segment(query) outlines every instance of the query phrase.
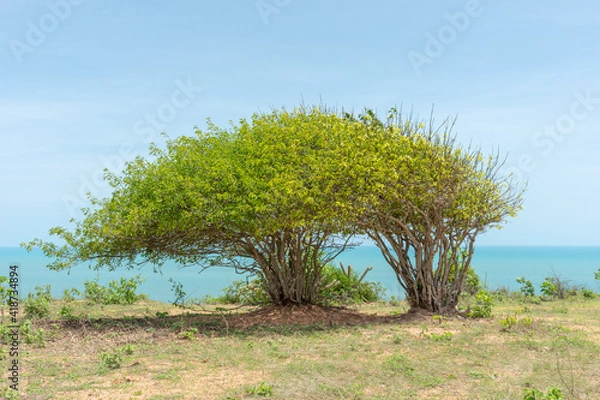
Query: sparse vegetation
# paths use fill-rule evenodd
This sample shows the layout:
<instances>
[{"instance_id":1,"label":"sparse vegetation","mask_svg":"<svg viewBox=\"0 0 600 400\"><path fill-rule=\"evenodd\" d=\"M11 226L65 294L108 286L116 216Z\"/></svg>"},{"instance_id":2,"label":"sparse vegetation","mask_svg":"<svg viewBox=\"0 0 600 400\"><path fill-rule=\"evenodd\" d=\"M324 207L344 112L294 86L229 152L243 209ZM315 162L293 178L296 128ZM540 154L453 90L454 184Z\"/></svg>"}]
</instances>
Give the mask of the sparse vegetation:
<instances>
[{"instance_id":1,"label":"sparse vegetation","mask_svg":"<svg viewBox=\"0 0 600 400\"><path fill-rule=\"evenodd\" d=\"M99 284L99 278L93 281L84 281L84 288L83 297L91 303L108 305L113 304L133 304L140 300L145 298L145 295L136 293L138 286L142 284L143 280L139 274L136 277L128 279L121 277L119 281L111 280L107 286L103 286ZM74 290L77 295L80 291Z\"/></svg>"},{"instance_id":2,"label":"sparse vegetation","mask_svg":"<svg viewBox=\"0 0 600 400\"><path fill-rule=\"evenodd\" d=\"M25 298L24 305L25 319L34 319L45 318L50 315L50 302L52 298L50 290L50 285L43 286L37 286L35 289L35 293L31 293Z\"/></svg>"},{"instance_id":3,"label":"sparse vegetation","mask_svg":"<svg viewBox=\"0 0 600 400\"><path fill-rule=\"evenodd\" d=\"M321 273L321 279L316 303L324 305L351 305L379 301L383 299L385 290L380 283L366 281L365 277L372 268L366 268L360 276L350 265L346 266L340 263L339 269L329 264L324 267ZM260 278L255 278L246 281L242 280L235 281L223 290L223 295L215 297L206 296L199 302L209 304L266 305L270 303L270 298L265 287L264 281Z\"/></svg>"},{"instance_id":4,"label":"sparse vegetation","mask_svg":"<svg viewBox=\"0 0 600 400\"><path fill-rule=\"evenodd\" d=\"M599 299L585 299L583 295L534 304L522 302L523 294L507 293L502 300L479 291L478 296L463 299L465 307L494 298L494 316L480 319L414 313L400 314L410 308L406 302L397 300L396 307L383 302L358 305L360 314L342 314L340 309L285 308L286 312L248 307L235 311L219 311L221 305L188 306L184 309L146 300L130 305L90 305L84 300L71 299L73 308L86 307L89 316L74 323L65 319L56 321L46 318L31 321L27 328L32 336L43 330L45 348L34 341L22 344L31 373L24 381L24 393L33 396L41 394L55 398L109 398L128 397L151 398L159 393L163 398L244 399L263 396L278 399L308 399L368 398L389 399L418 398L441 399L488 398L558 399L557 393L566 398L591 398L600 388L594 373L600 369ZM56 316L66 300L50 301L50 316ZM181 379L185 384L172 385Z\"/></svg>"}]
</instances>

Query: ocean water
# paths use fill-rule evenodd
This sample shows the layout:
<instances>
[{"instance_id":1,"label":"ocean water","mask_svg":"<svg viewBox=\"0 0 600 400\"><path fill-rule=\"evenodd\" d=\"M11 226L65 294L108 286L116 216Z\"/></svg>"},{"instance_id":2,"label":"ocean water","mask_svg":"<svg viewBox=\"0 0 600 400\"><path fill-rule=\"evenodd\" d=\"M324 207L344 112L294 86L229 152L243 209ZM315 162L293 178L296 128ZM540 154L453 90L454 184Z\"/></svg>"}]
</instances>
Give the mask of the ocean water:
<instances>
[{"instance_id":1,"label":"ocean water","mask_svg":"<svg viewBox=\"0 0 600 400\"><path fill-rule=\"evenodd\" d=\"M175 264L165 265L162 270L162 274L154 273L150 265L138 270L94 271L83 265L74 268L69 272L65 271L57 272L49 270L44 266L49 262L40 251L27 252L20 248L0 248L0 275L8 275L10 265L18 265L20 294L23 298L28 292L33 292L36 286L50 284L53 296L60 297L65 289L75 288L82 289L84 281L99 278L100 283L107 284L110 280L141 275L145 280L138 291L147 294L151 299L166 302L173 302L174 296L169 278L182 283L184 290L190 299L207 295L218 296L222 289L235 280L246 279L244 275L237 275L233 270L225 268L213 268L201 272L197 266L180 268ZM513 289L517 289L516 278L523 275L538 288L545 277L556 274L576 285L582 285L594 290L600 291L600 281L594 280L594 272L600 268L600 247L533 247L481 246L476 248L472 264L481 279L492 289L503 286ZM364 245L345 252L337 258L336 263L342 262L360 272L370 265L374 268L365 276L367 280L380 282L386 289L386 295L402 298L403 293L392 270L385 262L378 249L373 246Z\"/></svg>"}]
</instances>

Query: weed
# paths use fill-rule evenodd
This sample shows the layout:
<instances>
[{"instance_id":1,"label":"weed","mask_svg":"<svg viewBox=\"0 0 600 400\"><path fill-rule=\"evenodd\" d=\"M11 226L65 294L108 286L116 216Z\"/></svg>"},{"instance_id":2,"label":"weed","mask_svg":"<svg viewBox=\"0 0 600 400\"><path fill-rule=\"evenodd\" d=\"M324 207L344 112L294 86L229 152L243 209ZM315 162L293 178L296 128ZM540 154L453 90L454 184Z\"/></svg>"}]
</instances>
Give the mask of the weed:
<instances>
[{"instance_id":1,"label":"weed","mask_svg":"<svg viewBox=\"0 0 600 400\"><path fill-rule=\"evenodd\" d=\"M185 326L186 325L184 321L176 321L171 324L171 329L175 331L177 331L183 329Z\"/></svg>"},{"instance_id":2,"label":"weed","mask_svg":"<svg viewBox=\"0 0 600 400\"><path fill-rule=\"evenodd\" d=\"M452 340L453 336L453 332L445 332L440 334L432 333L425 336L435 341L448 341Z\"/></svg>"},{"instance_id":3,"label":"weed","mask_svg":"<svg viewBox=\"0 0 600 400\"><path fill-rule=\"evenodd\" d=\"M401 300L392 295L390 298L389 304L394 307L399 306L401 304Z\"/></svg>"},{"instance_id":4,"label":"weed","mask_svg":"<svg viewBox=\"0 0 600 400\"><path fill-rule=\"evenodd\" d=\"M199 331L198 330L197 328L193 327L192 327L188 329L188 330L180 332L179 335L180 338L190 340L194 340Z\"/></svg>"},{"instance_id":5,"label":"weed","mask_svg":"<svg viewBox=\"0 0 600 400\"><path fill-rule=\"evenodd\" d=\"M396 372L401 372L407 375L413 375L414 371L414 367L413 367L408 359L403 355L399 354L395 354L385 359L384 363L383 363L386 368Z\"/></svg>"},{"instance_id":6,"label":"weed","mask_svg":"<svg viewBox=\"0 0 600 400\"><path fill-rule=\"evenodd\" d=\"M523 400L560 400L564 398L562 392L559 388L553 387L549 387L545 393L538 389L532 388L524 390Z\"/></svg>"},{"instance_id":7,"label":"weed","mask_svg":"<svg viewBox=\"0 0 600 400\"><path fill-rule=\"evenodd\" d=\"M21 397L18 391L19 390L10 389L12 388L8 387L4 389L1 393L3 397L1 398L8 400L13 400L20 399Z\"/></svg>"},{"instance_id":8,"label":"weed","mask_svg":"<svg viewBox=\"0 0 600 400\"><path fill-rule=\"evenodd\" d=\"M101 355L101 359L102 363L101 366L107 368L111 370L117 369L121 367L123 362L123 355L132 355L135 350L135 345L129 344L123 345L125 346L115 348L113 352L103 352Z\"/></svg>"},{"instance_id":9,"label":"weed","mask_svg":"<svg viewBox=\"0 0 600 400\"><path fill-rule=\"evenodd\" d=\"M261 382L259 385L250 387L246 389L246 393L251 395L258 396L266 397L270 397L272 394L273 389L271 385L267 385L265 382Z\"/></svg>"},{"instance_id":10,"label":"weed","mask_svg":"<svg viewBox=\"0 0 600 400\"><path fill-rule=\"evenodd\" d=\"M122 353L127 355L131 355L134 353L135 349L135 345L129 344L127 344L120 348Z\"/></svg>"},{"instance_id":11,"label":"weed","mask_svg":"<svg viewBox=\"0 0 600 400\"><path fill-rule=\"evenodd\" d=\"M123 360L121 353L122 352L116 351L110 353L108 352L103 352L101 355L102 365L111 370L120 368L122 364Z\"/></svg>"}]
</instances>

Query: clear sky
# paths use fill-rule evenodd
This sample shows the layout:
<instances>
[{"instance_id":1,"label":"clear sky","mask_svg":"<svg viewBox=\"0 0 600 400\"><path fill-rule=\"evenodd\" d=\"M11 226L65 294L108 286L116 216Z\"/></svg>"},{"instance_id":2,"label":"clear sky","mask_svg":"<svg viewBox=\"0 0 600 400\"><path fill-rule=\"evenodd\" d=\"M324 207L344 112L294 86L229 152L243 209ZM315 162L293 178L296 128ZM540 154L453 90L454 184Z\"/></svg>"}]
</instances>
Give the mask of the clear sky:
<instances>
[{"instance_id":1,"label":"clear sky","mask_svg":"<svg viewBox=\"0 0 600 400\"><path fill-rule=\"evenodd\" d=\"M241 0L219 1L14 0L0 2L0 246L13 246L36 237L46 238L47 229L56 225L68 226L77 206L86 205L83 193L108 194L101 180L102 168L120 169L125 159L145 154L149 140L161 143L161 130L173 137L192 134L194 126L204 127L207 116L220 126L274 106L292 108L302 102L358 110L367 106L383 112L394 105L427 118L433 105L436 119L458 115L456 131L461 141L508 154L506 169L529 184L523 211L502 230L486 233L477 243L488 245L600 245L600 213L597 208L600 188L600 2L590 1L405 1Z\"/></svg>"}]
</instances>

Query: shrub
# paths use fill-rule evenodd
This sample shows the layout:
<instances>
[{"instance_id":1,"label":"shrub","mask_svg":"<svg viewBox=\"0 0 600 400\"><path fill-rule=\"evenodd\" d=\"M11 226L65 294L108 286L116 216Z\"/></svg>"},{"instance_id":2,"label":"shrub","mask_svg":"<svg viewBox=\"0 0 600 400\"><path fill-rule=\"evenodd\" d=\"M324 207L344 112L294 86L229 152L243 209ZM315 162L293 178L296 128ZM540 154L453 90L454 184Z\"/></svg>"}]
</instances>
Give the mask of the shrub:
<instances>
[{"instance_id":1,"label":"shrub","mask_svg":"<svg viewBox=\"0 0 600 400\"><path fill-rule=\"evenodd\" d=\"M183 289L183 284L179 282L174 281L173 278L169 278L169 282L173 284L170 290L175 293L175 298L172 304L176 306L184 306L187 294Z\"/></svg>"},{"instance_id":2,"label":"shrub","mask_svg":"<svg viewBox=\"0 0 600 400\"><path fill-rule=\"evenodd\" d=\"M596 280L600 280L600 267L597 272L596 270L595 274L594 272L595 278Z\"/></svg>"},{"instance_id":3,"label":"shrub","mask_svg":"<svg viewBox=\"0 0 600 400\"><path fill-rule=\"evenodd\" d=\"M102 362L101 366L105 367L112 370L117 369L121 367L123 362L123 355L132 355L135 349L135 345L127 344L124 346L115 348L115 350L111 352L103 352L100 357Z\"/></svg>"},{"instance_id":4,"label":"shrub","mask_svg":"<svg viewBox=\"0 0 600 400\"><path fill-rule=\"evenodd\" d=\"M318 299L320 303L329 304L357 304L367 302L374 302L382 299L385 291L380 283L364 281L365 276L372 268L368 268L360 275L349 266L345 267L341 263L339 269L327 264L322 270L319 285ZM222 290L224 295L216 297L205 296L202 301L206 303L219 304L264 305L272 302L266 290L262 278L258 277L249 281L237 280Z\"/></svg>"},{"instance_id":5,"label":"shrub","mask_svg":"<svg viewBox=\"0 0 600 400\"><path fill-rule=\"evenodd\" d=\"M476 294L475 299L476 303L468 313L468 316L472 318L487 318L491 317L492 313L493 299L489 292L482 289Z\"/></svg>"},{"instance_id":6,"label":"shrub","mask_svg":"<svg viewBox=\"0 0 600 400\"><path fill-rule=\"evenodd\" d=\"M22 336L25 340L25 343L30 344L34 344L40 347L44 347L46 338L45 336L45 332L43 328L35 329L32 324L31 320L25 320L20 326L19 330Z\"/></svg>"},{"instance_id":7,"label":"shrub","mask_svg":"<svg viewBox=\"0 0 600 400\"><path fill-rule=\"evenodd\" d=\"M383 296L385 290L380 283L364 281L366 274L373 269L369 267L359 276L357 272L353 270L351 264L346 267L340 262L340 267L336 268L331 265L326 265L322 272L320 286L319 296L322 301L327 304L356 304L379 301Z\"/></svg>"},{"instance_id":8,"label":"shrub","mask_svg":"<svg viewBox=\"0 0 600 400\"><path fill-rule=\"evenodd\" d=\"M595 291L591 290L585 288L582 288L581 291L584 297L584 298L589 299L593 299L596 297L594 292Z\"/></svg>"},{"instance_id":9,"label":"shrub","mask_svg":"<svg viewBox=\"0 0 600 400\"><path fill-rule=\"evenodd\" d=\"M119 304L123 305L128 304L133 304L140 300L145 298L146 296L142 294L135 294L138 287L143 281L139 275L133 278L127 279L122 277L119 281L113 280L110 281L108 287L100 285L98 282L98 278L93 281L84 281L84 287L85 289L83 295L88 301L97 304Z\"/></svg>"},{"instance_id":10,"label":"shrub","mask_svg":"<svg viewBox=\"0 0 600 400\"><path fill-rule=\"evenodd\" d=\"M530 280L526 279L524 276L516 279L516 281L520 286L520 291L524 296L529 297L534 297L535 295L535 288Z\"/></svg>"},{"instance_id":11,"label":"shrub","mask_svg":"<svg viewBox=\"0 0 600 400\"><path fill-rule=\"evenodd\" d=\"M50 315L50 303L52 299L50 291L50 285L43 286L35 286L35 294L29 293L24 302L25 319L34 319L45 318Z\"/></svg>"},{"instance_id":12,"label":"shrub","mask_svg":"<svg viewBox=\"0 0 600 400\"><path fill-rule=\"evenodd\" d=\"M553 297L557 296L558 292L558 288L557 288L556 284L549 280L551 278L546 278L546 280L542 282L541 287L540 285L541 293L546 297Z\"/></svg>"},{"instance_id":13,"label":"shrub","mask_svg":"<svg viewBox=\"0 0 600 400\"><path fill-rule=\"evenodd\" d=\"M576 287L570 284L569 281L564 280L560 275L553 273L553 275L545 278L545 280L541 285L541 290L542 294L546 297L556 297L560 299L564 299L568 296L572 296L576 295L578 291Z\"/></svg>"},{"instance_id":14,"label":"shrub","mask_svg":"<svg viewBox=\"0 0 600 400\"><path fill-rule=\"evenodd\" d=\"M239 280L234 282L222 290L224 295L210 300L209 302L225 304L257 305L264 305L270 303L270 298L263 283L262 278L255 278L249 281L245 281Z\"/></svg>"}]
</instances>

